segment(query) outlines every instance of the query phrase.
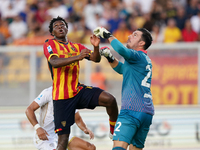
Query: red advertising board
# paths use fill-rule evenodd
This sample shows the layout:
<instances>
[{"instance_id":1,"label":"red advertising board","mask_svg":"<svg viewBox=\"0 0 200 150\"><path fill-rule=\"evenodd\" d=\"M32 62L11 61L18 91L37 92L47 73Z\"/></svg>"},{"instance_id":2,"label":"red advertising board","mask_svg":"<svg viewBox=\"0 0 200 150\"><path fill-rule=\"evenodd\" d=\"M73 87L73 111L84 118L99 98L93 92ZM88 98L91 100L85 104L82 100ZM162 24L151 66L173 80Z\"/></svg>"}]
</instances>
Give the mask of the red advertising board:
<instances>
[{"instance_id":1,"label":"red advertising board","mask_svg":"<svg viewBox=\"0 0 200 150\"><path fill-rule=\"evenodd\" d=\"M198 68L197 51L193 50L189 51L185 51L177 50L178 51L168 50L170 51L166 51L158 52L158 51L150 53L150 57L152 61L153 66L152 77L152 86L151 88L153 97L153 101L155 105L174 105L181 104L185 105L190 104L197 104L198 102L198 90L197 86L198 80Z\"/></svg>"}]
</instances>

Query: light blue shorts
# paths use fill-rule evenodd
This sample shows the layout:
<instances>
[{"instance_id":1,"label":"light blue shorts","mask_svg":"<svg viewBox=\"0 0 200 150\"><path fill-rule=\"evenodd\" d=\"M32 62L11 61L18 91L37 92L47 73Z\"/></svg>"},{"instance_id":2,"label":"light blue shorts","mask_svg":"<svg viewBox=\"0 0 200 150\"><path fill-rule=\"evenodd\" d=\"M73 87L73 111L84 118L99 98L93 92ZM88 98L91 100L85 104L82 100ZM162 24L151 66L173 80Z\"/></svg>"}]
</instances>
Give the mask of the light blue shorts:
<instances>
[{"instance_id":1,"label":"light blue shorts","mask_svg":"<svg viewBox=\"0 0 200 150\"><path fill-rule=\"evenodd\" d=\"M126 110L121 110L116 123L114 132L113 136L113 140L119 141L123 141L129 144L132 144L138 148L143 148L144 146L145 140L147 136L149 130L152 123L153 116L149 114L141 112L137 112Z\"/></svg>"}]
</instances>

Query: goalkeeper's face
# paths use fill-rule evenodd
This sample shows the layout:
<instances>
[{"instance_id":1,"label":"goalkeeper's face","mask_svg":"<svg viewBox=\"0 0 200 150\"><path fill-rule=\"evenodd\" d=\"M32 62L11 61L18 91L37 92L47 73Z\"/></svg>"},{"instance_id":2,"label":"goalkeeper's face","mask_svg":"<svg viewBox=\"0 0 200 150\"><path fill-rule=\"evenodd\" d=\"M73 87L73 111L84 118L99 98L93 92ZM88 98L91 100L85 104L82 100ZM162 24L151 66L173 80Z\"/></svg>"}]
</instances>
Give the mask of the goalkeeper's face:
<instances>
[{"instance_id":1,"label":"goalkeeper's face","mask_svg":"<svg viewBox=\"0 0 200 150\"><path fill-rule=\"evenodd\" d=\"M139 48L141 40L142 32L140 31L136 31L138 30L134 31L130 36L129 34L126 46L127 48L137 50Z\"/></svg>"},{"instance_id":2,"label":"goalkeeper's face","mask_svg":"<svg viewBox=\"0 0 200 150\"><path fill-rule=\"evenodd\" d=\"M54 22L53 25L53 29L52 33L56 38L60 39L65 38L68 31L68 30L64 22L59 20L59 21Z\"/></svg>"}]
</instances>

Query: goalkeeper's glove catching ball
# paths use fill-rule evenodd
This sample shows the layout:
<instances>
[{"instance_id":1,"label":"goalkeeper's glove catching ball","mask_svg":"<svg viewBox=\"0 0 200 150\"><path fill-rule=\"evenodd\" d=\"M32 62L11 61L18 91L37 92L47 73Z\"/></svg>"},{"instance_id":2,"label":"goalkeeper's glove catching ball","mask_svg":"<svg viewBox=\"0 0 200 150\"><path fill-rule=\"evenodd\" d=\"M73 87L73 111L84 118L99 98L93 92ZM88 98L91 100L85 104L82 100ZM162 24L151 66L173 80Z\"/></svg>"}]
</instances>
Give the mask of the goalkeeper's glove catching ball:
<instances>
[{"instance_id":1,"label":"goalkeeper's glove catching ball","mask_svg":"<svg viewBox=\"0 0 200 150\"><path fill-rule=\"evenodd\" d=\"M109 47L105 46L106 47L101 47L100 50L100 55L105 57L105 59L106 57L109 62L110 63L112 63L113 62L115 58L114 57L110 51Z\"/></svg>"},{"instance_id":2,"label":"goalkeeper's glove catching ball","mask_svg":"<svg viewBox=\"0 0 200 150\"><path fill-rule=\"evenodd\" d=\"M97 36L99 37L100 35L102 38L109 39L107 38L112 37L112 35L109 31L102 27L97 27L97 28L93 30L93 33Z\"/></svg>"}]
</instances>

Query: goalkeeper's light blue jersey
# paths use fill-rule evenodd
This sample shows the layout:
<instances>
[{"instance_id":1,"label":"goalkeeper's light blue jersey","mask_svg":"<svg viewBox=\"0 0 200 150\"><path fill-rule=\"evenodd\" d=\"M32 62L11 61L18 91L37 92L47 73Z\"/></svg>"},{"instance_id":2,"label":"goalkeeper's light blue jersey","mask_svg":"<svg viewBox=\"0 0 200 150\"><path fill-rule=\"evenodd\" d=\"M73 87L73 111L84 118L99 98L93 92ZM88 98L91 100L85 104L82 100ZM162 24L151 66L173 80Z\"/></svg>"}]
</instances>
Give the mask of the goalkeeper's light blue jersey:
<instances>
[{"instance_id":1,"label":"goalkeeper's light blue jersey","mask_svg":"<svg viewBox=\"0 0 200 150\"><path fill-rule=\"evenodd\" d=\"M143 50L138 51L124 47L122 43L121 43L116 39L114 39L111 43L111 45L117 53L118 52L125 59L124 63L120 62L119 63L114 69L114 70L120 74L123 74L122 95L121 103L121 107L122 111L124 109L134 111L147 113L153 115L154 113L154 108L152 100L152 96L150 88L151 87L152 69L152 64L150 59L147 55L147 51Z\"/></svg>"}]
</instances>

